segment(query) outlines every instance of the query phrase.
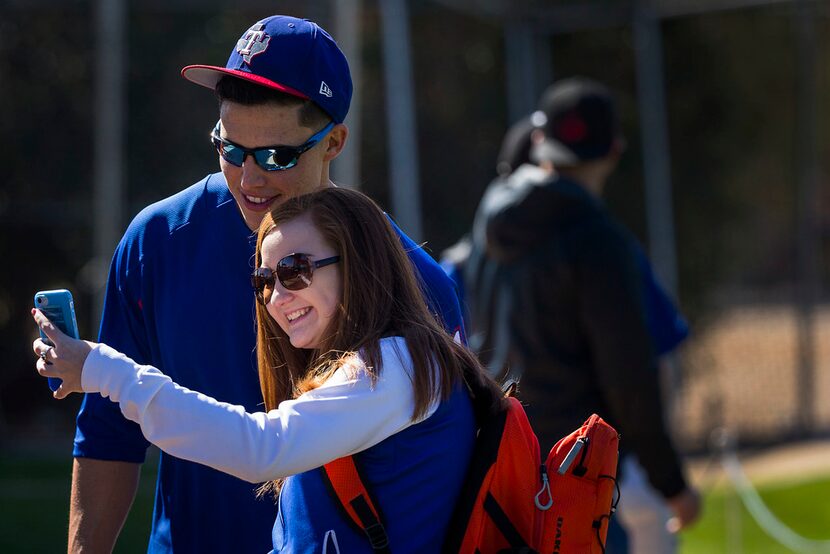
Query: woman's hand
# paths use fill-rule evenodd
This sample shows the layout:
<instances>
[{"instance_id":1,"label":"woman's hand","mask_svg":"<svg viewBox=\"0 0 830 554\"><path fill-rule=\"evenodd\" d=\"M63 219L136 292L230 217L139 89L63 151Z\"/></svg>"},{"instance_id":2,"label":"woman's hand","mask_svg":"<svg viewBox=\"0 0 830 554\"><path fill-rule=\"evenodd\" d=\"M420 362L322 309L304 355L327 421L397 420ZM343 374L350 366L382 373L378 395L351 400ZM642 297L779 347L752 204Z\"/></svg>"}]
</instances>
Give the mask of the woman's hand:
<instances>
[{"instance_id":1,"label":"woman's hand","mask_svg":"<svg viewBox=\"0 0 830 554\"><path fill-rule=\"evenodd\" d=\"M81 376L85 360L95 343L72 338L66 335L53 325L40 310L32 309L31 313L36 323L54 345L49 345L39 338L33 342L33 349L38 358L36 365L36 369L41 376L62 379L62 384L52 395L58 399L63 399L73 392L83 392L81 385Z\"/></svg>"}]
</instances>

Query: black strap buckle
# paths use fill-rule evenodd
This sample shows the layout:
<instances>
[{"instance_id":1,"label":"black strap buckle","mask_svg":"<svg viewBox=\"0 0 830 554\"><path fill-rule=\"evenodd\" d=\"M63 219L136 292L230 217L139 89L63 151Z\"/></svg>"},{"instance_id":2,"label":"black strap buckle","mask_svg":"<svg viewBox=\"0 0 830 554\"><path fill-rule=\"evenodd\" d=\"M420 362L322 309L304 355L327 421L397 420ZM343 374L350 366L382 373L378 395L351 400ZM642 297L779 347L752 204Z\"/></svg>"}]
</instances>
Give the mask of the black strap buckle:
<instances>
[{"instance_id":1,"label":"black strap buckle","mask_svg":"<svg viewBox=\"0 0 830 554\"><path fill-rule=\"evenodd\" d=\"M364 529L368 537L373 550L380 550L387 549L389 546L388 536L383 526L379 521L368 526Z\"/></svg>"}]
</instances>

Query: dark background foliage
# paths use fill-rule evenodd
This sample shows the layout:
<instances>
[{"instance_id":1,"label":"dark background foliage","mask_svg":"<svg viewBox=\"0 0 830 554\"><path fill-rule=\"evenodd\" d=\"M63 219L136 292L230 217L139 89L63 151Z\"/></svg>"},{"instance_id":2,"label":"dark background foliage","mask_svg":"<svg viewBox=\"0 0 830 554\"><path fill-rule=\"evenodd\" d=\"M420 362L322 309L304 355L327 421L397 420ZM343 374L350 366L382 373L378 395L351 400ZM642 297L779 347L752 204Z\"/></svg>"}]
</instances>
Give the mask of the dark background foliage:
<instances>
[{"instance_id":1,"label":"dark background foliage","mask_svg":"<svg viewBox=\"0 0 830 554\"><path fill-rule=\"evenodd\" d=\"M679 273L679 302L698 331L727 304L746 298L792 302L796 263L795 37L793 7L787 1L763 7L671 18L661 23ZM4 168L0 189L0 355L0 439L36 435L53 426L69 430L79 400L52 403L44 383L33 373L30 342L36 334L28 312L35 289L66 287L74 291L83 335L94 338L95 296L102 280L101 267L92 263L92 205L95 50L96 40L91 2L20 4L0 12L0 137L0 167ZM448 7L449 2L410 2L411 30L424 231L428 248L436 256L468 230L479 197L494 174L494 159L508 122L503 19ZM139 209L196 181L219 167L206 138L218 114L212 94L180 78L180 68L190 63L224 64L230 47L253 20L270 14L262 3L214 9L187 2L147 3L129 3L127 43L126 192L127 210L122 229ZM628 149L607 190L607 203L645 244L647 236L638 110L650 108L638 104L632 32L629 27L610 27L550 36L549 43L553 76L587 75L608 83L618 97ZM364 73L359 83L363 101L360 187L390 210L380 24L377 2L365 2L361 33ZM818 97L820 188L813 204L820 222L818 260L827 260L828 203L825 173L828 145L827 9L816 10ZM295 2L278 2L279 11L312 18L331 30L335 26L326 2ZM823 263L822 282L829 275Z\"/></svg>"}]
</instances>

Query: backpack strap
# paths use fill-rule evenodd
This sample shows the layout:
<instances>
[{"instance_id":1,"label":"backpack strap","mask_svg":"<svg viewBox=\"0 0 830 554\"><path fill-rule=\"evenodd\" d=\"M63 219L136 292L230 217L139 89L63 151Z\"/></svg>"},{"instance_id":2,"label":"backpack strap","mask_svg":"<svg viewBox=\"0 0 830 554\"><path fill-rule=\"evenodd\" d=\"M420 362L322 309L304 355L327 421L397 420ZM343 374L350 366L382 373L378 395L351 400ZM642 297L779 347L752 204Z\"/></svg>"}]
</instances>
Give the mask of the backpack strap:
<instances>
[{"instance_id":1,"label":"backpack strap","mask_svg":"<svg viewBox=\"0 0 830 554\"><path fill-rule=\"evenodd\" d=\"M353 456L347 456L335 460L323 466L323 473L324 479L333 494L335 501L343 510L347 519L366 534L374 552L390 554L388 535L381 521L381 515L376 503L365 486L356 466Z\"/></svg>"}]
</instances>

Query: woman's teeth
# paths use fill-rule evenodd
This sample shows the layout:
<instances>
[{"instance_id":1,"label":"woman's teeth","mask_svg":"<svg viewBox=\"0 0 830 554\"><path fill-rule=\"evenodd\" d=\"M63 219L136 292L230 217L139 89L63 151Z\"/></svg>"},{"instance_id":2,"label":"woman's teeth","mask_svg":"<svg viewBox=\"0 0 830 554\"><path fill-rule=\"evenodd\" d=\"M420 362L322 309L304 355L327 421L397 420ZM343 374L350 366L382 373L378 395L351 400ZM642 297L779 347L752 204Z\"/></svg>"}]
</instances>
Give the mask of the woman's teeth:
<instances>
[{"instance_id":1,"label":"woman's teeth","mask_svg":"<svg viewBox=\"0 0 830 554\"><path fill-rule=\"evenodd\" d=\"M290 313L286 315L287 320L290 322L304 315L311 310L309 309L311 308L304 308Z\"/></svg>"}]
</instances>

